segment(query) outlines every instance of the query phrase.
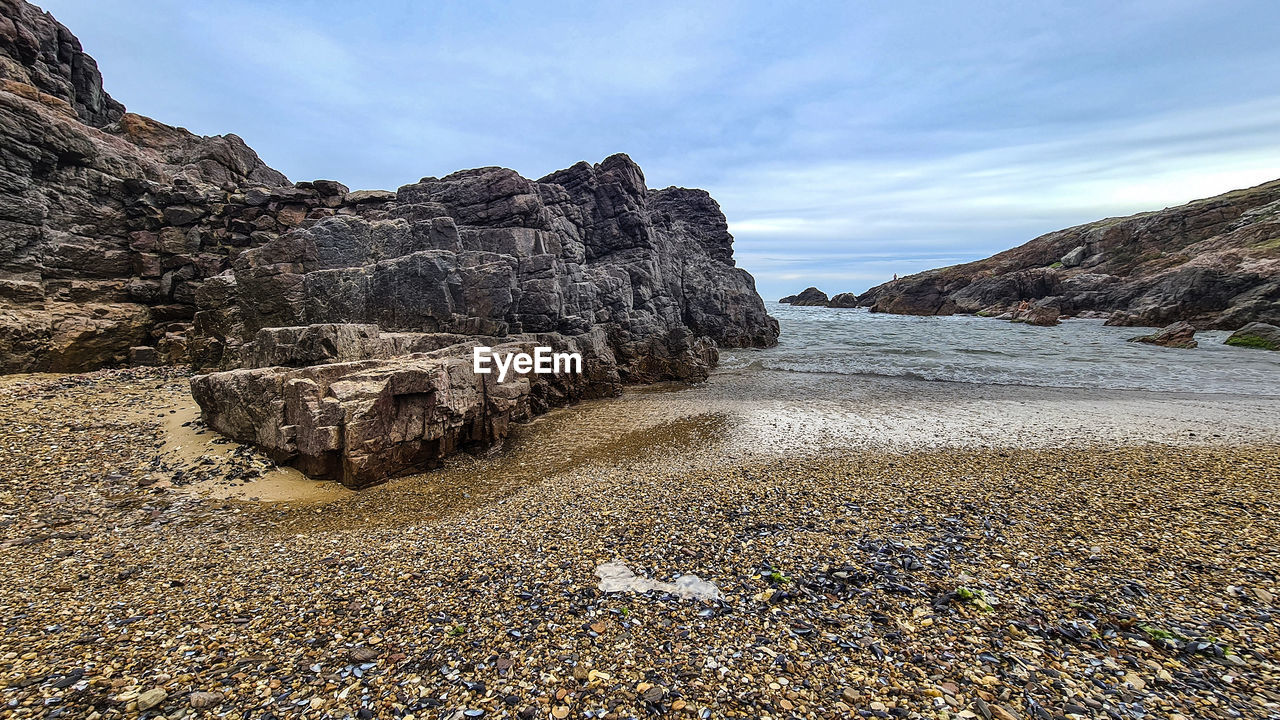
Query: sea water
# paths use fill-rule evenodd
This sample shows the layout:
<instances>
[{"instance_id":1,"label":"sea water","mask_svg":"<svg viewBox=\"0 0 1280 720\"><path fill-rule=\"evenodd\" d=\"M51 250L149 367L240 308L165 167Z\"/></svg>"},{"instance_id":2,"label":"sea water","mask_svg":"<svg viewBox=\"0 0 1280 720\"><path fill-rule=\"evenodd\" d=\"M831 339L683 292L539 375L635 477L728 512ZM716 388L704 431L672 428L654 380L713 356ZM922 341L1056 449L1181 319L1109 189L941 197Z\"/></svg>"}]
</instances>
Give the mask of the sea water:
<instances>
[{"instance_id":1,"label":"sea water","mask_svg":"<svg viewBox=\"0 0 1280 720\"><path fill-rule=\"evenodd\" d=\"M1039 327L973 316L925 317L871 313L864 309L802 307L767 302L769 313L779 320L782 333L777 347L762 351L721 350L721 369L730 371L757 368L804 373L889 376L938 381L1073 388L1118 389L1280 396L1280 352L1226 346L1227 331L1201 331L1196 334L1199 348L1179 349L1127 342L1129 338L1154 332L1151 328L1106 327L1101 320L1067 320L1055 327Z\"/></svg>"}]
</instances>

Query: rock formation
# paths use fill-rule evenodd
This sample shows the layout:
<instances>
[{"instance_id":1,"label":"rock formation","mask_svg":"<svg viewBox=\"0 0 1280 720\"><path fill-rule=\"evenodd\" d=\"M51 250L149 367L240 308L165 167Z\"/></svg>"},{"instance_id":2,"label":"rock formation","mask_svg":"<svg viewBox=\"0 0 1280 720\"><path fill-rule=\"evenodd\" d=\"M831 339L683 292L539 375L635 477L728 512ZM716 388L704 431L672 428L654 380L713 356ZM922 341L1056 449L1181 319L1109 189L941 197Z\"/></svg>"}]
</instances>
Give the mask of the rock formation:
<instances>
[{"instance_id":1,"label":"rock formation","mask_svg":"<svg viewBox=\"0 0 1280 720\"><path fill-rule=\"evenodd\" d=\"M67 29L37 8L17 0L0 0L0 231L0 371L81 371L127 360L131 346L152 346L177 362L186 358L181 348L195 308L194 295L202 280L229 268L229 259L241 249L274 236L299 214L275 216L285 205L270 195L267 186L302 195L315 194L289 187L286 177L268 167L237 136L203 137L127 112L103 90L97 66ZM259 192L260 203L246 202L246 193Z\"/></svg>"},{"instance_id":2,"label":"rock formation","mask_svg":"<svg viewBox=\"0 0 1280 720\"><path fill-rule=\"evenodd\" d=\"M1091 223L1043 235L1021 246L980 261L920 273L872 288L859 297L859 303L876 312L929 315L964 313L1002 314L1024 301L1051 301L1064 315L1107 314L1109 324L1161 326L1184 319L1199 328L1236 329L1252 321L1280 323L1280 180L1159 211Z\"/></svg>"},{"instance_id":3,"label":"rock formation","mask_svg":"<svg viewBox=\"0 0 1280 720\"><path fill-rule=\"evenodd\" d=\"M1226 340L1224 344L1240 347L1254 348L1272 350L1280 350L1280 327L1267 323L1253 322L1237 330Z\"/></svg>"},{"instance_id":4,"label":"rock formation","mask_svg":"<svg viewBox=\"0 0 1280 720\"><path fill-rule=\"evenodd\" d=\"M1024 323L1036 326L1046 327L1060 325L1060 307L1051 299L1043 299L1037 302L1023 301L1016 307L1005 314L998 316L999 319L1007 319L1014 323Z\"/></svg>"},{"instance_id":5,"label":"rock formation","mask_svg":"<svg viewBox=\"0 0 1280 720\"><path fill-rule=\"evenodd\" d=\"M595 165L580 163L536 181L496 166L464 171L386 191L355 191L328 179L293 185L233 135L205 138L127 112L103 90L97 67L67 29L39 9L17 0L0 0L0 171L0 371L79 371L131 360L138 363L188 362L208 372L191 383L209 426L316 474L359 486L437 462L455 449L500 442L509 424L583 397L612 393L625 383L704 378L717 359L716 346L769 346L777 341L778 323L767 315L749 274L735 267L726 219L706 191L677 188L649 190L638 165L619 153ZM544 346L582 355L584 373L498 378L473 372L470 353L478 344L512 352Z\"/></svg>"},{"instance_id":6,"label":"rock formation","mask_svg":"<svg viewBox=\"0 0 1280 720\"><path fill-rule=\"evenodd\" d=\"M1194 338L1196 330L1194 326L1185 321L1179 321L1168 326L1153 334L1131 338L1128 342L1133 342L1160 345L1166 347L1188 349L1197 347L1198 343Z\"/></svg>"},{"instance_id":7,"label":"rock formation","mask_svg":"<svg viewBox=\"0 0 1280 720\"><path fill-rule=\"evenodd\" d=\"M306 220L300 227L237 256L230 272L208 280L197 294L192 360L200 367L229 369L193 379L193 391L211 426L232 437L251 441L313 474L359 486L434 463L456 449L499 441L509 424L577 399L614 392L622 383L705 378L721 346L767 346L777 341L777 322L767 316L749 273L734 267L725 217L705 192L685 189L647 190L640 169L623 154L594 165L582 163L534 182L501 167L470 170L405 186L392 195L340 207L335 214ZM526 351L537 344L581 353L587 369L582 376L525 375L505 383L472 372L471 352L478 345Z\"/></svg>"},{"instance_id":8,"label":"rock formation","mask_svg":"<svg viewBox=\"0 0 1280 720\"><path fill-rule=\"evenodd\" d=\"M778 302L798 306L843 308L851 308L858 307L858 295L848 292L839 293L828 298L826 294L815 287L810 287L800 293L781 298Z\"/></svg>"},{"instance_id":9,"label":"rock formation","mask_svg":"<svg viewBox=\"0 0 1280 720\"><path fill-rule=\"evenodd\" d=\"M828 295L815 287L809 287L798 294L781 298L779 302L793 305L794 306L814 306L818 307L827 306L828 302Z\"/></svg>"},{"instance_id":10,"label":"rock formation","mask_svg":"<svg viewBox=\"0 0 1280 720\"><path fill-rule=\"evenodd\" d=\"M849 292L836 293L831 297L827 304L828 307L837 308L851 308L858 307L858 298L856 294Z\"/></svg>"}]
</instances>

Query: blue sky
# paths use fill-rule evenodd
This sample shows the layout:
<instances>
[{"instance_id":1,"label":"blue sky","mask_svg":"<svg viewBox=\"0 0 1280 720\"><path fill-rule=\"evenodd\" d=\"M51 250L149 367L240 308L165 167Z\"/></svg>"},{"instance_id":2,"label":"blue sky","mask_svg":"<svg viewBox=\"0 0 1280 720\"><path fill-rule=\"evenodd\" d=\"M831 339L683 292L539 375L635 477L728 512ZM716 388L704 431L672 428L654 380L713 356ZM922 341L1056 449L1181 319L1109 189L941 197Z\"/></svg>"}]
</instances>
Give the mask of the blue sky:
<instances>
[{"instance_id":1,"label":"blue sky","mask_svg":"<svg viewBox=\"0 0 1280 720\"><path fill-rule=\"evenodd\" d=\"M290 179L337 178L353 188L389 188L467 167L502 164L533 178L579 161L625 151L641 164L651 187L704 187L720 201L736 238L736 255L769 300L814 283L828 292L859 291L893 276L987 256L1048 231L1098 218L1155 209L1280 177L1280 3L1170 0L1051 3L1000 2L664 3L311 2L46 0L40 4L72 29L103 69L108 91L133 111L204 134L237 133Z\"/></svg>"}]
</instances>

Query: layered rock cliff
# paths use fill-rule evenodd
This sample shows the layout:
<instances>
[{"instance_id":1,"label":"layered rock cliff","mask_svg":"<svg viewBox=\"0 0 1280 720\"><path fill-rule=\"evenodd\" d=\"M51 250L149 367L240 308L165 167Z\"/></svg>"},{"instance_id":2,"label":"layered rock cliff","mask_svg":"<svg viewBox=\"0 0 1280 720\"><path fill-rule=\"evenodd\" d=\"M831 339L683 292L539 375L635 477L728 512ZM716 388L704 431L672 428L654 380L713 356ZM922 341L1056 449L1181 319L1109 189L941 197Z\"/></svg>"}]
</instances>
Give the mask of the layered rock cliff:
<instances>
[{"instance_id":1,"label":"layered rock cliff","mask_svg":"<svg viewBox=\"0 0 1280 720\"><path fill-rule=\"evenodd\" d=\"M28 3L0 0L0 323L0 371L79 371L122 362L188 362L210 373L193 379L193 391L211 427L315 474L358 486L433 464L457 449L500 442L509 424L579 398L611 393L624 383L703 378L717 360L717 346L768 346L777 341L778 323L767 315L749 274L735 266L726 220L714 200L701 189L647 189L641 169L624 154L572 166L536 181L495 166L424 179L394 191L356 191L328 179L292 184L233 135L204 138L126 111L103 90L96 65L66 28ZM582 354L584 373L521 376L502 382L471 369L471 348L480 345L516 351L541 346Z\"/></svg>"},{"instance_id":2,"label":"layered rock cliff","mask_svg":"<svg viewBox=\"0 0 1280 720\"><path fill-rule=\"evenodd\" d=\"M1159 211L1095 222L1043 235L1021 246L980 261L920 273L872 288L858 297L858 303L878 312L930 315L981 312L1000 315L1025 302L1067 315L1106 314L1111 324L1157 326L1185 320L1200 328L1236 329L1252 321L1280 323L1280 180Z\"/></svg>"},{"instance_id":3,"label":"layered rock cliff","mask_svg":"<svg viewBox=\"0 0 1280 720\"><path fill-rule=\"evenodd\" d=\"M230 272L208 279L198 292L192 357L200 367L244 369L196 377L192 390L214 429L254 443L314 474L358 486L437 462L458 448L492 443L503 438L509 424L581 398L615 392L623 383L705 378L721 346L767 346L777 341L777 322L768 317L749 274L734 266L725 219L706 192L685 189L647 190L640 169L623 154L594 165L582 163L534 182L503 168L483 168L430 179L337 208L236 257ZM536 345L581 353L587 370L581 375L525 375L502 382L474 372L470 355L477 344L527 352Z\"/></svg>"},{"instance_id":4,"label":"layered rock cliff","mask_svg":"<svg viewBox=\"0 0 1280 720\"><path fill-rule=\"evenodd\" d=\"M250 188L289 186L286 177L266 166L237 136L203 137L127 112L103 90L97 66L67 29L33 6L16 0L0 0L0 371L80 371L127 360L131 346L157 346L182 361L182 339L195 309L194 294L201 281L230 267L229 259L246 246L267 240L285 227L265 204L250 206L232 201Z\"/></svg>"}]
</instances>

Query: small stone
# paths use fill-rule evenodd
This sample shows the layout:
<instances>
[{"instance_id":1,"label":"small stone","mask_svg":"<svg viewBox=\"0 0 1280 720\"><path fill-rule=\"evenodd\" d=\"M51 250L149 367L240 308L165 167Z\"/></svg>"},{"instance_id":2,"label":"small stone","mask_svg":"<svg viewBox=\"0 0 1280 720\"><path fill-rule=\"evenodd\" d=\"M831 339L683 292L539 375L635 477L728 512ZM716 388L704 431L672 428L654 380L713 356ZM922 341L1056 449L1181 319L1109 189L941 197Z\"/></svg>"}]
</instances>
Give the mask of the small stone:
<instances>
[{"instance_id":1,"label":"small stone","mask_svg":"<svg viewBox=\"0 0 1280 720\"><path fill-rule=\"evenodd\" d=\"M146 711L155 707L164 701L167 697L167 691L162 688L155 688L140 694L137 698L138 709L141 711Z\"/></svg>"},{"instance_id":2,"label":"small stone","mask_svg":"<svg viewBox=\"0 0 1280 720\"><path fill-rule=\"evenodd\" d=\"M1130 685L1135 689L1140 691L1145 689L1146 683L1140 677L1132 673L1130 673L1124 676L1124 681Z\"/></svg>"},{"instance_id":3,"label":"small stone","mask_svg":"<svg viewBox=\"0 0 1280 720\"><path fill-rule=\"evenodd\" d=\"M223 693L217 692L198 691L193 693L189 697L189 703L192 708L199 709L214 707L220 704L224 701Z\"/></svg>"},{"instance_id":4,"label":"small stone","mask_svg":"<svg viewBox=\"0 0 1280 720\"><path fill-rule=\"evenodd\" d=\"M647 689L642 692L642 697L647 703L655 704L661 701L665 695L665 690L660 687L654 686Z\"/></svg>"},{"instance_id":5,"label":"small stone","mask_svg":"<svg viewBox=\"0 0 1280 720\"><path fill-rule=\"evenodd\" d=\"M1018 717L1002 706L989 703L988 708L992 716L993 720L1019 720Z\"/></svg>"}]
</instances>

